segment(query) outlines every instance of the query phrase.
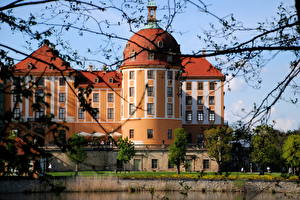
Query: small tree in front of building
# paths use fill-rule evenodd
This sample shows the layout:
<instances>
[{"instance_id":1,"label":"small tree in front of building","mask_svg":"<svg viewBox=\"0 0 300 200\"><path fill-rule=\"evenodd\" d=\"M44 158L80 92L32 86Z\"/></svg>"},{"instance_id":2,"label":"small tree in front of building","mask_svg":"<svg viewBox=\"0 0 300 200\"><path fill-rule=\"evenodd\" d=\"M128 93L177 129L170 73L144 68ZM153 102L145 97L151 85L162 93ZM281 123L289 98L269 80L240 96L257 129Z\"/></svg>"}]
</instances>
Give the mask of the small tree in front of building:
<instances>
[{"instance_id":1,"label":"small tree in front of building","mask_svg":"<svg viewBox=\"0 0 300 200\"><path fill-rule=\"evenodd\" d=\"M170 145L169 150L169 160L172 164L176 165L177 169L177 174L180 174L180 165L185 162L187 143L187 135L184 129L182 128L178 128L174 130L175 138L173 144Z\"/></svg>"},{"instance_id":2,"label":"small tree in front of building","mask_svg":"<svg viewBox=\"0 0 300 200\"><path fill-rule=\"evenodd\" d=\"M73 135L73 136L68 139L67 150L67 154L71 161L75 163L75 175L79 174L78 173L78 165L84 161L86 159L87 155L84 149L84 145L85 146L87 141L86 141L84 137L76 134Z\"/></svg>"},{"instance_id":3,"label":"small tree in front of building","mask_svg":"<svg viewBox=\"0 0 300 200\"><path fill-rule=\"evenodd\" d=\"M220 126L222 127L216 127L209 129L204 132L205 138L205 147L207 148L208 152L209 155L215 158L219 166L219 170L217 171L222 172L224 169L224 165L225 163L230 161L232 157L231 155L232 143L231 145L233 131L230 127L224 126Z\"/></svg>"},{"instance_id":4,"label":"small tree in front of building","mask_svg":"<svg viewBox=\"0 0 300 200\"><path fill-rule=\"evenodd\" d=\"M134 143L131 141L129 141L127 137L125 139L119 138L117 144L119 150L118 151L117 160L121 162L122 164L122 165L127 163L134 157L135 153Z\"/></svg>"},{"instance_id":5,"label":"small tree in front of building","mask_svg":"<svg viewBox=\"0 0 300 200\"><path fill-rule=\"evenodd\" d=\"M294 173L296 168L298 170L296 172L298 176L300 173L299 166L300 168L300 135L290 135L285 141L282 149L283 153L282 156L290 167L292 167L293 174Z\"/></svg>"},{"instance_id":6,"label":"small tree in front of building","mask_svg":"<svg viewBox=\"0 0 300 200\"><path fill-rule=\"evenodd\" d=\"M278 137L275 131L271 126L265 125L260 125L262 126L257 126L254 130L254 136L252 136L251 143L252 152L251 153L251 160L258 165L261 171L261 174L264 174L264 172L267 166L277 166L281 163L282 159L281 158L281 147L278 140Z\"/></svg>"}]
</instances>

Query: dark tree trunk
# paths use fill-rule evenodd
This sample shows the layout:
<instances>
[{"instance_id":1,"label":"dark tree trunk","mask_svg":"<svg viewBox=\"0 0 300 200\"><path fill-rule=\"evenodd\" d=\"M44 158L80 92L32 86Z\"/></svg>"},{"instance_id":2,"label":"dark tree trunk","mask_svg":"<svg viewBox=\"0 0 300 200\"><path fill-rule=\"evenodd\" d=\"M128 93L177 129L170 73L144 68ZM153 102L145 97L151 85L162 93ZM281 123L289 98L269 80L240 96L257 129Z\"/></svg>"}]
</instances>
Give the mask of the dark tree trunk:
<instances>
[{"instance_id":1,"label":"dark tree trunk","mask_svg":"<svg viewBox=\"0 0 300 200\"><path fill-rule=\"evenodd\" d=\"M180 174L180 164L178 164L176 165L177 169L177 174Z\"/></svg>"}]
</instances>

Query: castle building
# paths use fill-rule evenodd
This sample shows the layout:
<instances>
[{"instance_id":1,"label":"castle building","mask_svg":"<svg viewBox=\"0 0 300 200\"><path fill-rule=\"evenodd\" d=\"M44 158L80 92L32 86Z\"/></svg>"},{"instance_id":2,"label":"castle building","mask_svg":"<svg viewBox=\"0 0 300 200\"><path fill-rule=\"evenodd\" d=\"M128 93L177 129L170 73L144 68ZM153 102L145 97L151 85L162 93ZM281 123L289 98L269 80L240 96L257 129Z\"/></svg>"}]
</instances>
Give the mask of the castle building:
<instances>
[{"instance_id":1,"label":"castle building","mask_svg":"<svg viewBox=\"0 0 300 200\"><path fill-rule=\"evenodd\" d=\"M115 133L122 134L123 138L128 138L138 146L165 145L171 144L174 138L174 129L183 127L189 135L189 143L203 146L203 131L213 125L224 125L224 75L204 58L181 57L180 46L171 34L159 27L156 18L156 5L151 0L148 4L148 19L145 27L133 35L128 41L123 52L124 61L117 71L96 71L91 67L87 70L78 70L69 66L62 58L55 56L55 50L47 45L42 46L28 57L15 65L15 75L24 79L28 82L38 82L37 86L34 90L34 97L25 98L16 104L17 94L8 95L4 96L6 111L13 111L14 117L33 122L37 121L44 115L53 114L53 121L60 122L69 127L69 131L61 133L67 138L78 132L111 134ZM81 88L85 88L93 86L91 94L86 97L86 101L98 112L93 116L81 107L79 99ZM46 144L51 143L51 135L37 123L36 130L46 138ZM34 110L32 106L37 98L44 98L47 105L38 110ZM149 168L157 166L160 158L150 160ZM139 158L135 158L132 164L135 168L141 168ZM204 150L200 149L198 153L203 155ZM10 90L14 91L13 85ZM158 155L156 151L153 155Z\"/></svg>"}]
</instances>

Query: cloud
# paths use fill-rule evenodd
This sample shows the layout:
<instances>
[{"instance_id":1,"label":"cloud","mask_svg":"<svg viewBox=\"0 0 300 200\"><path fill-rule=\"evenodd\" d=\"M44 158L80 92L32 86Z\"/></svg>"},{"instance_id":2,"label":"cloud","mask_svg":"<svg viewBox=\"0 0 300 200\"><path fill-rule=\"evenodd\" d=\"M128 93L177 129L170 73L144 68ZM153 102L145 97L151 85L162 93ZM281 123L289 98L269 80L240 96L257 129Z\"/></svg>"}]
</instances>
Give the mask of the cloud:
<instances>
[{"instance_id":1,"label":"cloud","mask_svg":"<svg viewBox=\"0 0 300 200\"><path fill-rule=\"evenodd\" d=\"M237 100L237 101L231 104L227 107L226 106L225 113L225 119L229 121L230 123L235 121L240 120L248 113L250 109L248 105L242 100Z\"/></svg>"},{"instance_id":2,"label":"cloud","mask_svg":"<svg viewBox=\"0 0 300 200\"><path fill-rule=\"evenodd\" d=\"M243 79L239 78L234 78L230 75L226 77L227 83L226 81L225 90L227 92L229 91L234 92L239 91L243 89L245 85L245 81Z\"/></svg>"},{"instance_id":3,"label":"cloud","mask_svg":"<svg viewBox=\"0 0 300 200\"><path fill-rule=\"evenodd\" d=\"M276 118L278 119L274 119L275 123L274 128L277 129L284 131L292 130L296 129L296 120L292 119L284 118Z\"/></svg>"}]
</instances>

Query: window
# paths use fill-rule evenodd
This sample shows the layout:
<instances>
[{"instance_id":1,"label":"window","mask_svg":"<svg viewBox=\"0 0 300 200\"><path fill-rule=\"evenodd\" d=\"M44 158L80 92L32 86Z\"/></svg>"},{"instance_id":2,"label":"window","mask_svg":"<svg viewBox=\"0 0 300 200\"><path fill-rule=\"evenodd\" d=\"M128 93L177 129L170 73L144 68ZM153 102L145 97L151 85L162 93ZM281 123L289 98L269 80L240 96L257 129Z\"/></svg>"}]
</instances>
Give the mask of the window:
<instances>
[{"instance_id":1,"label":"window","mask_svg":"<svg viewBox=\"0 0 300 200\"><path fill-rule=\"evenodd\" d=\"M203 110L198 110L197 113L197 120L199 121L203 121L204 119L204 115Z\"/></svg>"},{"instance_id":2,"label":"window","mask_svg":"<svg viewBox=\"0 0 300 200\"><path fill-rule=\"evenodd\" d=\"M130 55L130 59L133 61L136 60L136 52L132 51Z\"/></svg>"},{"instance_id":3,"label":"window","mask_svg":"<svg viewBox=\"0 0 300 200\"><path fill-rule=\"evenodd\" d=\"M197 105L203 105L203 96L197 96Z\"/></svg>"},{"instance_id":4,"label":"window","mask_svg":"<svg viewBox=\"0 0 300 200\"><path fill-rule=\"evenodd\" d=\"M21 113L20 108L15 108L14 111L13 115L14 119L19 119L21 115Z\"/></svg>"},{"instance_id":5,"label":"window","mask_svg":"<svg viewBox=\"0 0 300 200\"><path fill-rule=\"evenodd\" d=\"M80 119L84 119L84 112L83 108L79 108L78 113L78 118Z\"/></svg>"},{"instance_id":6,"label":"window","mask_svg":"<svg viewBox=\"0 0 300 200\"><path fill-rule=\"evenodd\" d=\"M172 139L173 138L172 135L172 129L168 129L167 135L168 133L167 137L168 135L168 139Z\"/></svg>"},{"instance_id":7,"label":"window","mask_svg":"<svg viewBox=\"0 0 300 200\"><path fill-rule=\"evenodd\" d=\"M13 102L18 102L16 101L20 102L21 101L21 97L20 94L13 94Z\"/></svg>"},{"instance_id":8,"label":"window","mask_svg":"<svg viewBox=\"0 0 300 200\"><path fill-rule=\"evenodd\" d=\"M113 83L114 79L113 81L113 78L109 78L109 83Z\"/></svg>"},{"instance_id":9,"label":"window","mask_svg":"<svg viewBox=\"0 0 300 200\"><path fill-rule=\"evenodd\" d=\"M134 138L134 129L130 129L129 132L129 138Z\"/></svg>"},{"instance_id":10,"label":"window","mask_svg":"<svg viewBox=\"0 0 300 200\"><path fill-rule=\"evenodd\" d=\"M171 169L169 168L174 168L174 164L172 162L171 163L169 159L168 162L168 168Z\"/></svg>"},{"instance_id":11,"label":"window","mask_svg":"<svg viewBox=\"0 0 300 200\"><path fill-rule=\"evenodd\" d=\"M66 100L65 93L59 93L59 102L65 102Z\"/></svg>"},{"instance_id":12,"label":"window","mask_svg":"<svg viewBox=\"0 0 300 200\"><path fill-rule=\"evenodd\" d=\"M147 96L154 96L154 88L152 87L148 87L147 90Z\"/></svg>"},{"instance_id":13,"label":"window","mask_svg":"<svg viewBox=\"0 0 300 200\"><path fill-rule=\"evenodd\" d=\"M215 112L213 111L209 111L209 121L214 121L215 119Z\"/></svg>"},{"instance_id":14,"label":"window","mask_svg":"<svg viewBox=\"0 0 300 200\"><path fill-rule=\"evenodd\" d=\"M160 48L164 47L163 46L163 41L158 41L157 46Z\"/></svg>"},{"instance_id":15,"label":"window","mask_svg":"<svg viewBox=\"0 0 300 200\"><path fill-rule=\"evenodd\" d=\"M209 105L214 105L215 103L214 96L209 96Z\"/></svg>"},{"instance_id":16,"label":"window","mask_svg":"<svg viewBox=\"0 0 300 200\"><path fill-rule=\"evenodd\" d=\"M40 110L36 111L35 114L35 118L38 119L44 116L44 109L40 108Z\"/></svg>"},{"instance_id":17,"label":"window","mask_svg":"<svg viewBox=\"0 0 300 200\"><path fill-rule=\"evenodd\" d=\"M63 119L64 121L65 117L65 108L59 108L59 119Z\"/></svg>"},{"instance_id":18,"label":"window","mask_svg":"<svg viewBox=\"0 0 300 200\"><path fill-rule=\"evenodd\" d=\"M132 97L134 96L134 89L136 88L132 87L129 87L129 96Z\"/></svg>"},{"instance_id":19,"label":"window","mask_svg":"<svg viewBox=\"0 0 300 200\"><path fill-rule=\"evenodd\" d=\"M129 71L129 79L134 79L134 71Z\"/></svg>"},{"instance_id":20,"label":"window","mask_svg":"<svg viewBox=\"0 0 300 200\"><path fill-rule=\"evenodd\" d=\"M44 101L44 91L41 89L40 89L36 91L35 94L35 101L38 102Z\"/></svg>"},{"instance_id":21,"label":"window","mask_svg":"<svg viewBox=\"0 0 300 200\"><path fill-rule=\"evenodd\" d=\"M203 162L203 169L209 169L210 168L209 164L210 164L208 159L204 159Z\"/></svg>"},{"instance_id":22,"label":"window","mask_svg":"<svg viewBox=\"0 0 300 200\"><path fill-rule=\"evenodd\" d=\"M114 117L114 108L108 108L107 111L107 119L113 119Z\"/></svg>"},{"instance_id":23,"label":"window","mask_svg":"<svg viewBox=\"0 0 300 200\"><path fill-rule=\"evenodd\" d=\"M109 93L108 92L107 97L108 102L113 102L114 98L114 94L113 93Z\"/></svg>"},{"instance_id":24,"label":"window","mask_svg":"<svg viewBox=\"0 0 300 200\"><path fill-rule=\"evenodd\" d=\"M148 52L148 60L154 60L154 52Z\"/></svg>"},{"instance_id":25,"label":"window","mask_svg":"<svg viewBox=\"0 0 300 200\"><path fill-rule=\"evenodd\" d=\"M173 60L173 56L171 55L167 55L167 62L172 62Z\"/></svg>"},{"instance_id":26,"label":"window","mask_svg":"<svg viewBox=\"0 0 300 200\"><path fill-rule=\"evenodd\" d=\"M93 108L95 111L93 116L95 119L99 119L99 108Z\"/></svg>"},{"instance_id":27,"label":"window","mask_svg":"<svg viewBox=\"0 0 300 200\"><path fill-rule=\"evenodd\" d=\"M153 138L153 129L147 129L147 138L149 139Z\"/></svg>"},{"instance_id":28,"label":"window","mask_svg":"<svg viewBox=\"0 0 300 200\"><path fill-rule=\"evenodd\" d=\"M158 168L158 159L152 159L151 165L152 164L151 166L153 169Z\"/></svg>"},{"instance_id":29,"label":"window","mask_svg":"<svg viewBox=\"0 0 300 200\"><path fill-rule=\"evenodd\" d=\"M45 82L44 78L42 77L38 78L37 79L38 82L37 83L38 86L44 86Z\"/></svg>"},{"instance_id":30,"label":"window","mask_svg":"<svg viewBox=\"0 0 300 200\"><path fill-rule=\"evenodd\" d=\"M149 79L153 79L154 77L154 71L152 70L148 70L147 73L147 78Z\"/></svg>"},{"instance_id":31,"label":"window","mask_svg":"<svg viewBox=\"0 0 300 200\"><path fill-rule=\"evenodd\" d=\"M132 115L135 113L135 106L133 104L129 104L129 114Z\"/></svg>"},{"instance_id":32,"label":"window","mask_svg":"<svg viewBox=\"0 0 300 200\"><path fill-rule=\"evenodd\" d=\"M198 90L203 90L203 82L198 82Z\"/></svg>"},{"instance_id":33,"label":"window","mask_svg":"<svg viewBox=\"0 0 300 200\"><path fill-rule=\"evenodd\" d=\"M61 86L65 86L65 79L62 77L60 77L59 80L59 85Z\"/></svg>"},{"instance_id":34,"label":"window","mask_svg":"<svg viewBox=\"0 0 300 200\"><path fill-rule=\"evenodd\" d=\"M168 103L167 106L167 115L173 115L173 104L172 103Z\"/></svg>"},{"instance_id":35,"label":"window","mask_svg":"<svg viewBox=\"0 0 300 200\"><path fill-rule=\"evenodd\" d=\"M93 93L93 102L99 102L99 93Z\"/></svg>"},{"instance_id":36,"label":"window","mask_svg":"<svg viewBox=\"0 0 300 200\"><path fill-rule=\"evenodd\" d=\"M192 121L192 111L186 111L186 121Z\"/></svg>"},{"instance_id":37,"label":"window","mask_svg":"<svg viewBox=\"0 0 300 200\"><path fill-rule=\"evenodd\" d=\"M147 114L149 115L153 115L154 113L154 104L152 103L147 103Z\"/></svg>"},{"instance_id":38,"label":"window","mask_svg":"<svg viewBox=\"0 0 300 200\"><path fill-rule=\"evenodd\" d=\"M192 105L192 96L186 96L186 105Z\"/></svg>"},{"instance_id":39,"label":"window","mask_svg":"<svg viewBox=\"0 0 300 200\"><path fill-rule=\"evenodd\" d=\"M173 95L173 88L172 87L168 87L167 90L167 95L168 97L172 97Z\"/></svg>"},{"instance_id":40,"label":"window","mask_svg":"<svg viewBox=\"0 0 300 200\"><path fill-rule=\"evenodd\" d=\"M209 82L209 89L211 90L215 90L215 82Z\"/></svg>"},{"instance_id":41,"label":"window","mask_svg":"<svg viewBox=\"0 0 300 200\"><path fill-rule=\"evenodd\" d=\"M192 89L192 85L191 82L186 82L186 90L191 90Z\"/></svg>"},{"instance_id":42,"label":"window","mask_svg":"<svg viewBox=\"0 0 300 200\"><path fill-rule=\"evenodd\" d=\"M170 81L170 78L172 81L173 77L173 71L168 71L167 73L167 77Z\"/></svg>"}]
</instances>

